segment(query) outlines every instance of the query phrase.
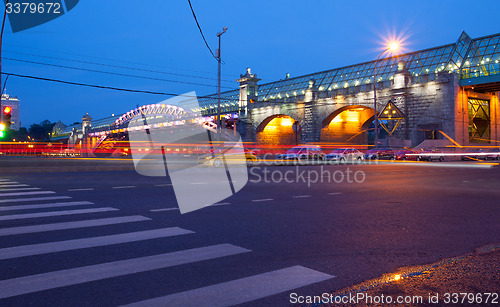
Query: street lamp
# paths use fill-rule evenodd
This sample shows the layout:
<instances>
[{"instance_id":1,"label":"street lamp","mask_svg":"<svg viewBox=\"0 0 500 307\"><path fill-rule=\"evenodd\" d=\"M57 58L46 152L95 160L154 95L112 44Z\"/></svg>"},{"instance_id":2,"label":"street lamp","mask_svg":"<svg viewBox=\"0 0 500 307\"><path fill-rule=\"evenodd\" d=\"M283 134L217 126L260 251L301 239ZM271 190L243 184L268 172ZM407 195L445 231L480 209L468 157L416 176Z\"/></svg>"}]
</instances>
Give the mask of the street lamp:
<instances>
[{"instance_id":1,"label":"street lamp","mask_svg":"<svg viewBox=\"0 0 500 307\"><path fill-rule=\"evenodd\" d=\"M374 133L375 133L374 144L374 148L378 148L378 124L377 103L376 89L377 77L377 64L381 56L385 53L391 50L395 51L398 47L398 44L394 41L390 46L380 53L375 62L374 69L374 81L373 85L374 97L375 122Z\"/></svg>"},{"instance_id":2,"label":"street lamp","mask_svg":"<svg viewBox=\"0 0 500 307\"><path fill-rule=\"evenodd\" d=\"M221 96L221 36L226 32L228 28L224 27L222 32L217 33L219 47L217 51L218 71L218 97L217 118L217 126L218 134L220 134L222 130L221 129L221 112L220 108Z\"/></svg>"}]
</instances>

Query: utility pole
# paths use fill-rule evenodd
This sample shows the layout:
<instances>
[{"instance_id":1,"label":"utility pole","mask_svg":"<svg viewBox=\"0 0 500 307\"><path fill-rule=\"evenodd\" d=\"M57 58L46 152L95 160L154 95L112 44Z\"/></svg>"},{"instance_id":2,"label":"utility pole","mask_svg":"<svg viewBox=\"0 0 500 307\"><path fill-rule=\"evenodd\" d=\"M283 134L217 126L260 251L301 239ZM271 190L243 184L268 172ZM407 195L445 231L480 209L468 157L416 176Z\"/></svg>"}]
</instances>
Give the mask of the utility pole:
<instances>
[{"instance_id":1,"label":"utility pole","mask_svg":"<svg viewBox=\"0 0 500 307\"><path fill-rule=\"evenodd\" d=\"M7 15L7 11L6 11L9 0L6 0L4 10L4 12L2 24L0 35L0 83L1 85L2 75L2 64L1 66L2 61L2 57L1 53L2 49L3 35L6 17ZM3 92L3 88L2 91L0 94L0 123L2 123L3 119L2 98Z\"/></svg>"},{"instance_id":2,"label":"utility pole","mask_svg":"<svg viewBox=\"0 0 500 307\"><path fill-rule=\"evenodd\" d=\"M228 28L224 27L222 32L217 33L218 41L217 59L218 63L218 98L217 119L217 133L219 136L222 131L221 122L222 124L221 117L221 111L220 107L221 103L221 36L226 32Z\"/></svg>"},{"instance_id":3,"label":"utility pole","mask_svg":"<svg viewBox=\"0 0 500 307\"><path fill-rule=\"evenodd\" d=\"M9 2L9 0L6 0L4 10L4 12L2 24L0 35L0 82L1 84L2 70L2 53L3 35L4 29L7 13L7 9L6 7ZM0 109L1 107L1 99L0 101ZM2 96L3 94L3 90L1 94Z\"/></svg>"}]
</instances>

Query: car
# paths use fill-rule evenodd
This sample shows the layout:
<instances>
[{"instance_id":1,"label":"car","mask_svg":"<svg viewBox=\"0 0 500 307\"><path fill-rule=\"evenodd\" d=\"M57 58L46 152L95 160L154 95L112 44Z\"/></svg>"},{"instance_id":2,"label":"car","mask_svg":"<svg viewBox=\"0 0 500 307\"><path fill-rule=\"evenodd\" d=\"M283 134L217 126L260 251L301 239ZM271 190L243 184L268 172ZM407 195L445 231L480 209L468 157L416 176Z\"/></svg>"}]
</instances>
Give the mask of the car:
<instances>
[{"instance_id":1,"label":"car","mask_svg":"<svg viewBox=\"0 0 500 307\"><path fill-rule=\"evenodd\" d=\"M487 159L487 157L482 149L468 149L466 152L466 154L461 156L461 160L464 161L468 160L472 160Z\"/></svg>"},{"instance_id":2,"label":"car","mask_svg":"<svg viewBox=\"0 0 500 307\"><path fill-rule=\"evenodd\" d=\"M369 160L388 159L393 160L395 156L395 155L392 149L387 148L384 148L380 149L371 149L365 152L364 157L365 160Z\"/></svg>"},{"instance_id":3,"label":"car","mask_svg":"<svg viewBox=\"0 0 500 307\"><path fill-rule=\"evenodd\" d=\"M224 166L224 159L227 164L241 164L245 163L249 167L253 166L258 160L256 154L252 151L244 149L244 159L240 150L236 150L233 148L228 148L215 153L210 153L202 155L198 157L198 161L202 164L218 168Z\"/></svg>"},{"instance_id":4,"label":"car","mask_svg":"<svg viewBox=\"0 0 500 307\"><path fill-rule=\"evenodd\" d=\"M322 151L320 146L314 145L302 145L300 146L296 146L288 150L283 154L278 155L275 159L279 162L292 162L296 163L300 161L308 160L317 161L324 161L324 155Z\"/></svg>"},{"instance_id":5,"label":"car","mask_svg":"<svg viewBox=\"0 0 500 307\"><path fill-rule=\"evenodd\" d=\"M395 160L404 160L402 161L409 160L417 160L418 154L418 152L411 150L400 150L395 152Z\"/></svg>"},{"instance_id":6,"label":"car","mask_svg":"<svg viewBox=\"0 0 500 307\"><path fill-rule=\"evenodd\" d=\"M349 162L353 162L355 161L360 162L364 160L364 158L363 153L358 150L354 148L340 148L334 150L325 156L325 161L332 162L345 163L346 161Z\"/></svg>"},{"instance_id":7,"label":"car","mask_svg":"<svg viewBox=\"0 0 500 307\"><path fill-rule=\"evenodd\" d=\"M486 160L490 159L491 160L499 160L500 158L500 148L493 148L489 150L487 155L485 157Z\"/></svg>"},{"instance_id":8,"label":"car","mask_svg":"<svg viewBox=\"0 0 500 307\"><path fill-rule=\"evenodd\" d=\"M418 152L417 161L428 161L430 162L434 160L439 160L437 161L443 162L444 160L444 155L442 151L438 149L431 149L427 148L429 149L422 149L422 150Z\"/></svg>"}]
</instances>

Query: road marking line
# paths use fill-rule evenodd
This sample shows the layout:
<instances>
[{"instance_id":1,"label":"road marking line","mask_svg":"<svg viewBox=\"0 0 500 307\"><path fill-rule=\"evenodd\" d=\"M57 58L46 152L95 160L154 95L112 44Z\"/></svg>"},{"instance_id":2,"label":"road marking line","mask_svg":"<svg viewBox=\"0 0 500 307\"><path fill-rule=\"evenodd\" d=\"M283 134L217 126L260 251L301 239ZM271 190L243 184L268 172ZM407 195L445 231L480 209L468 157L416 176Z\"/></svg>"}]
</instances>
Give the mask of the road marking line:
<instances>
[{"instance_id":1,"label":"road marking line","mask_svg":"<svg viewBox=\"0 0 500 307\"><path fill-rule=\"evenodd\" d=\"M62 241L12 247L0 249L0 260L17 258L44 254L89 248L141 241L159 238L169 237L194 233L193 231L187 230L177 227L171 227L169 228L157 229L112 235L86 238Z\"/></svg>"},{"instance_id":2,"label":"road marking line","mask_svg":"<svg viewBox=\"0 0 500 307\"><path fill-rule=\"evenodd\" d=\"M29 187L29 185L25 184L17 184L1 185L0 183L0 188L7 188L22 187Z\"/></svg>"},{"instance_id":3,"label":"road marking line","mask_svg":"<svg viewBox=\"0 0 500 307\"><path fill-rule=\"evenodd\" d=\"M265 199L260 199L252 200L252 202L263 202L268 201L272 201L275 199L269 198Z\"/></svg>"},{"instance_id":4,"label":"road marking line","mask_svg":"<svg viewBox=\"0 0 500 307\"><path fill-rule=\"evenodd\" d=\"M331 192L333 193L328 193L328 195L338 195L343 193L340 192Z\"/></svg>"},{"instance_id":5,"label":"road marking line","mask_svg":"<svg viewBox=\"0 0 500 307\"><path fill-rule=\"evenodd\" d=\"M7 196L19 196L32 195L49 194L55 194L55 192L53 191L36 191L34 192L25 192L7 193L2 193L1 192L0 197Z\"/></svg>"},{"instance_id":6,"label":"road marking line","mask_svg":"<svg viewBox=\"0 0 500 307\"><path fill-rule=\"evenodd\" d=\"M158 212L173 211L178 210L180 209L176 207L173 207L169 208L165 208L155 209L151 209L150 212ZM215 206L226 205L230 205L230 203L215 203L217 204L208 205L205 207Z\"/></svg>"},{"instance_id":7,"label":"road marking line","mask_svg":"<svg viewBox=\"0 0 500 307\"><path fill-rule=\"evenodd\" d=\"M123 189L130 188L134 188L137 186L118 186L116 187L112 187L112 189Z\"/></svg>"},{"instance_id":8,"label":"road marking line","mask_svg":"<svg viewBox=\"0 0 500 307\"><path fill-rule=\"evenodd\" d=\"M102 207L104 208L83 209L77 210L55 211L38 213L22 214L10 215L0 216L0 221L10 220L25 219L44 217L60 216L78 214L94 213L114 211L118 211L118 209L109 207Z\"/></svg>"},{"instance_id":9,"label":"road marking line","mask_svg":"<svg viewBox=\"0 0 500 307\"><path fill-rule=\"evenodd\" d=\"M231 306L245 303L277 294L289 291L296 288L302 287L334 278L334 276L307 268L300 266L294 266L283 269L234 280L174 294L133 303L125 306Z\"/></svg>"},{"instance_id":10,"label":"road marking line","mask_svg":"<svg viewBox=\"0 0 500 307\"><path fill-rule=\"evenodd\" d=\"M68 191L91 191L95 189L93 188L78 188L74 189L68 189Z\"/></svg>"},{"instance_id":11,"label":"road marking line","mask_svg":"<svg viewBox=\"0 0 500 307\"><path fill-rule=\"evenodd\" d=\"M54 203L42 204L28 205L6 206L0 207L0 211L4 211L23 210L33 209L46 208L52 208L69 206L90 205L94 204L94 203L86 201L77 201L73 202L66 202Z\"/></svg>"},{"instance_id":12,"label":"road marking line","mask_svg":"<svg viewBox=\"0 0 500 307\"><path fill-rule=\"evenodd\" d=\"M56 196L54 197L40 197L30 198L10 199L0 199L0 203L20 202L35 201L53 200L70 199L73 197L65 196Z\"/></svg>"},{"instance_id":13,"label":"road marking line","mask_svg":"<svg viewBox=\"0 0 500 307\"><path fill-rule=\"evenodd\" d=\"M291 197L293 198L308 198L312 196L310 195L300 195L296 196Z\"/></svg>"},{"instance_id":14,"label":"road marking line","mask_svg":"<svg viewBox=\"0 0 500 307\"><path fill-rule=\"evenodd\" d=\"M19 182L9 181L2 181L1 183L0 181L0 185L3 185L8 184L6 185L11 184L19 184Z\"/></svg>"},{"instance_id":15,"label":"road marking line","mask_svg":"<svg viewBox=\"0 0 500 307\"><path fill-rule=\"evenodd\" d=\"M225 203L216 203L209 206L219 206L224 205L228 205L232 204L227 202Z\"/></svg>"},{"instance_id":16,"label":"road marking line","mask_svg":"<svg viewBox=\"0 0 500 307\"><path fill-rule=\"evenodd\" d=\"M208 184L208 182L192 182L194 183L189 183L195 185L204 184ZM228 182L226 181L225 181L223 182Z\"/></svg>"},{"instance_id":17,"label":"road marking line","mask_svg":"<svg viewBox=\"0 0 500 307\"><path fill-rule=\"evenodd\" d=\"M0 297L1 299L40 291L95 281L142 272L144 272L212 259L249 252L251 250L228 244L219 244L210 246L156 255L99 264L45 273L21 277L0 281Z\"/></svg>"},{"instance_id":18,"label":"road marking line","mask_svg":"<svg viewBox=\"0 0 500 307\"><path fill-rule=\"evenodd\" d=\"M0 229L0 236L5 236L22 234L33 233L62 230L82 228L111 225L133 222L152 220L151 219L143 216L126 216L122 217L86 220L71 222L56 223L14 227L10 228L4 228Z\"/></svg>"},{"instance_id":19,"label":"road marking line","mask_svg":"<svg viewBox=\"0 0 500 307\"><path fill-rule=\"evenodd\" d=\"M22 191L26 191L41 190L41 188L9 188L5 189L1 187L0 188L0 192L8 192ZM1 193L0 194L0 196L5 194Z\"/></svg>"},{"instance_id":20,"label":"road marking line","mask_svg":"<svg viewBox=\"0 0 500 307\"><path fill-rule=\"evenodd\" d=\"M179 208L178 208L172 207L174 208L169 208L153 209L149 211L151 212L159 212L168 211L179 210Z\"/></svg>"},{"instance_id":21,"label":"road marking line","mask_svg":"<svg viewBox=\"0 0 500 307\"><path fill-rule=\"evenodd\" d=\"M172 186L172 184L170 183L168 184L160 184L154 185L158 187L165 186Z\"/></svg>"}]
</instances>

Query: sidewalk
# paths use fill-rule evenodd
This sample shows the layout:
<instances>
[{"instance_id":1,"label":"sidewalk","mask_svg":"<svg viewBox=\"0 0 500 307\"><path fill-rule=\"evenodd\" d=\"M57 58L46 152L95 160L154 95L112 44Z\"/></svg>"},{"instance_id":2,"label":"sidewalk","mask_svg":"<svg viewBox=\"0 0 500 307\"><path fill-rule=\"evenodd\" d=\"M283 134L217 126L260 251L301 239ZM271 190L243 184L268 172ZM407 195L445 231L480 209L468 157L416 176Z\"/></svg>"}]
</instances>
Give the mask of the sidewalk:
<instances>
[{"instance_id":1,"label":"sidewalk","mask_svg":"<svg viewBox=\"0 0 500 307\"><path fill-rule=\"evenodd\" d=\"M309 306L454 306L500 306L500 243L479 248L474 252L466 255L444 260L428 265L402 268L397 271L363 283L331 293L338 303L343 298L346 303L330 304L314 304ZM408 302L396 303L398 297Z\"/></svg>"}]
</instances>

